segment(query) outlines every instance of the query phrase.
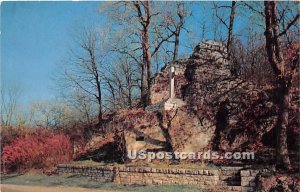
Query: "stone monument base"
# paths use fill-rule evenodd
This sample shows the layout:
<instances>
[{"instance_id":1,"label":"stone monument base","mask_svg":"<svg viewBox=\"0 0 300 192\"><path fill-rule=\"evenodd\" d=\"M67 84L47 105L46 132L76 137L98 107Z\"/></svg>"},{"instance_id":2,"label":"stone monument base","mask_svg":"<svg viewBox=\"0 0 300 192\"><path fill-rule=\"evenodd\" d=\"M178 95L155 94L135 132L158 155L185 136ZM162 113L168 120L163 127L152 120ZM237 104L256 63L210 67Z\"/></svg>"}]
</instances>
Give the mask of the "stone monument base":
<instances>
[{"instance_id":1,"label":"stone monument base","mask_svg":"<svg viewBox=\"0 0 300 192\"><path fill-rule=\"evenodd\" d=\"M175 98L170 98L164 103L163 110L167 111L170 110L174 110L180 107L182 107L186 105L186 104L183 100Z\"/></svg>"},{"instance_id":2,"label":"stone monument base","mask_svg":"<svg viewBox=\"0 0 300 192\"><path fill-rule=\"evenodd\" d=\"M178 108L182 107L186 105L186 102L180 99L174 98L172 99L170 98L168 99L155 104L151 105L147 107L146 106L146 111L151 112L161 112L165 111L174 110Z\"/></svg>"}]
</instances>

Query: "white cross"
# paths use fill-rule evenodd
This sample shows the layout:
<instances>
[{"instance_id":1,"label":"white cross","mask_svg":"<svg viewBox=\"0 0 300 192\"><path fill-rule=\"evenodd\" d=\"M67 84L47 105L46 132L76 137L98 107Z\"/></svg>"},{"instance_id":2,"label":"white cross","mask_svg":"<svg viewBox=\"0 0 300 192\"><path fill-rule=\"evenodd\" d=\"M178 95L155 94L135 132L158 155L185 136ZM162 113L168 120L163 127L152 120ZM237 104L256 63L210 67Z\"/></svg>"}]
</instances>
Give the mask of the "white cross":
<instances>
[{"instance_id":1,"label":"white cross","mask_svg":"<svg viewBox=\"0 0 300 192\"><path fill-rule=\"evenodd\" d=\"M170 69L170 76L169 74L170 78L170 85L169 94L169 98L171 99L175 98L175 87L174 80L175 74L175 70L174 66L171 66Z\"/></svg>"}]
</instances>

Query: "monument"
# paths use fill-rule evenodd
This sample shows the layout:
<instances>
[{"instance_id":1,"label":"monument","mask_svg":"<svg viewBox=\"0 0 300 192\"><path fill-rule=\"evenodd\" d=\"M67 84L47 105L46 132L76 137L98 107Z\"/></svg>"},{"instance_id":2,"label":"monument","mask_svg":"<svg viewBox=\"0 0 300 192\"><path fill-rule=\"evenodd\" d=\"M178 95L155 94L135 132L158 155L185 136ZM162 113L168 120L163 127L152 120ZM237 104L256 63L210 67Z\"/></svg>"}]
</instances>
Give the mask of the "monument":
<instances>
[{"instance_id":1,"label":"monument","mask_svg":"<svg viewBox=\"0 0 300 192\"><path fill-rule=\"evenodd\" d=\"M183 100L176 98L175 93L175 78L176 74L175 67L171 64L169 68L169 96L168 100L164 103L164 110L166 111L170 110L174 110L185 105L185 102Z\"/></svg>"},{"instance_id":2,"label":"monument","mask_svg":"<svg viewBox=\"0 0 300 192\"><path fill-rule=\"evenodd\" d=\"M175 80L176 75L183 74L182 67L181 67L175 64L173 63L175 62L171 62L165 69L167 71L169 71L168 80L168 91L166 95L166 98L161 98L161 100L147 107L146 106L146 111L154 112L156 111L161 112L163 111L174 110L187 104L181 99L177 98L176 97L176 85ZM160 94L164 95L165 93L163 92ZM156 93L154 94L159 94L157 93Z\"/></svg>"}]
</instances>

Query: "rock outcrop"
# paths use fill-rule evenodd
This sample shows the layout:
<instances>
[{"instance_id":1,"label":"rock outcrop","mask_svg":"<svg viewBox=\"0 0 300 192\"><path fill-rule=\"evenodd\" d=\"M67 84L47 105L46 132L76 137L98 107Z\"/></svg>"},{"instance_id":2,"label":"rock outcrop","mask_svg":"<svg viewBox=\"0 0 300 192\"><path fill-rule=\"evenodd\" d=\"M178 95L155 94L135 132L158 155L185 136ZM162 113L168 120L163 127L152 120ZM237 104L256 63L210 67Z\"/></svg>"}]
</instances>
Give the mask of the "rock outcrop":
<instances>
[{"instance_id":1,"label":"rock outcrop","mask_svg":"<svg viewBox=\"0 0 300 192\"><path fill-rule=\"evenodd\" d=\"M206 41L196 46L194 52L190 58L187 65L186 64L185 76L188 82L184 89L184 99L188 104L190 109L196 113L202 121L209 121L214 132L214 138L211 138L214 144L213 148L218 151L220 142L222 139L222 135L227 128L237 125L240 119L240 115L250 106L246 105L253 100L257 99L261 88L257 88L255 84L249 81L245 81L231 74L230 67L230 63L227 59L227 50L222 44L212 41ZM236 141L233 137L230 144L231 146L234 142L238 142L237 147L241 141Z\"/></svg>"},{"instance_id":2,"label":"rock outcrop","mask_svg":"<svg viewBox=\"0 0 300 192\"><path fill-rule=\"evenodd\" d=\"M114 116L113 121L109 124L115 129L115 141L116 151L123 153L123 158L129 150L164 151L195 152L202 152L207 149L222 151L245 151L249 150L264 153L269 146L274 147L274 135L271 130L276 126L278 109L274 103L274 90L269 86L259 86L248 80L246 81L232 74L231 71L230 63L227 59L227 52L225 47L220 43L212 41L205 41L195 47L194 51L190 58L175 61L166 66L154 79L151 89L151 102L153 105L149 106L145 112L143 109L136 109L120 111ZM169 68L172 64L175 68L175 100L184 101L184 105L168 110L162 110L169 99ZM297 122L295 119L296 111L291 109L290 126L297 127ZM288 132L289 139L300 138L296 136L292 136L295 132Z\"/></svg>"},{"instance_id":3,"label":"rock outcrop","mask_svg":"<svg viewBox=\"0 0 300 192\"><path fill-rule=\"evenodd\" d=\"M176 97L185 101L188 105L175 111L166 112L165 121L172 119L168 127L172 140L173 149L184 151L200 151L209 147L210 143L214 142L217 149L222 139L222 132L228 127L237 126L241 113L247 109L247 104L249 100L257 98L260 91L253 82L246 82L232 75L230 69L230 64L227 58L227 50L222 44L212 41L205 41L195 47L195 50L189 59L181 60L170 63L164 70L156 76L155 81L151 88L151 99L152 103L165 102L168 97L168 88L169 72L168 67L172 65L175 66L175 83ZM226 144L227 148L235 142L237 148L243 141L235 141L235 138L231 138L231 143Z\"/></svg>"}]
</instances>

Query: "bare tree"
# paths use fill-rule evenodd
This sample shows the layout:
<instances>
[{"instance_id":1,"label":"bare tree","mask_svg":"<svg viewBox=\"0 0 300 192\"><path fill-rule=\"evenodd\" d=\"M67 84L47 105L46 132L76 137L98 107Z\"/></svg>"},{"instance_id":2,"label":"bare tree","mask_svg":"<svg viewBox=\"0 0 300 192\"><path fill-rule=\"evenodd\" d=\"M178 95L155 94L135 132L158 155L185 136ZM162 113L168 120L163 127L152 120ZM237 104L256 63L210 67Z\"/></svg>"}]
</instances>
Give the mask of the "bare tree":
<instances>
[{"instance_id":1,"label":"bare tree","mask_svg":"<svg viewBox=\"0 0 300 192\"><path fill-rule=\"evenodd\" d=\"M85 97L89 96L88 97L97 104L97 114L98 124L101 125L102 121L103 110L102 95L102 81L101 72L103 65L104 58L106 57L106 53L103 49L105 48L104 42L105 37L101 37L100 33L94 29L84 29L82 33L77 40L77 44L78 46L71 50L71 58L67 61L60 78L63 82L64 87L69 89L71 92L74 91L85 92ZM87 118L91 118L90 116Z\"/></svg>"},{"instance_id":2,"label":"bare tree","mask_svg":"<svg viewBox=\"0 0 300 192\"><path fill-rule=\"evenodd\" d=\"M143 52L143 62L144 68L142 65L142 74L143 74L145 66L147 70L147 82L148 83L144 82L144 75L142 75L142 83L141 87L142 89L141 95L141 99L143 106L144 107L145 107L150 104L150 89L152 78L152 65L151 60L152 58L157 52L160 48L163 43L168 41L174 34L172 33L164 37L159 34L161 33L157 33L158 37L155 41L157 42L152 51L149 49L151 48L149 43L150 39L150 26L151 18L156 15L161 14L159 12L151 13L150 1L134 1L133 3L136 9L138 18L140 23L142 27L141 34L141 44ZM154 30L156 29L154 26ZM143 87L147 87L146 89Z\"/></svg>"},{"instance_id":3,"label":"bare tree","mask_svg":"<svg viewBox=\"0 0 300 192\"><path fill-rule=\"evenodd\" d=\"M299 41L299 33L298 29L299 29L297 21L299 18L299 2L295 2L289 1L286 2L282 2L278 3L276 7L278 24L279 29L281 29L280 35L282 40L281 40L283 45L287 47L290 46L293 41L298 40L294 37L297 36Z\"/></svg>"},{"instance_id":4,"label":"bare tree","mask_svg":"<svg viewBox=\"0 0 300 192\"><path fill-rule=\"evenodd\" d=\"M141 44L143 55L143 62L141 67L142 71L141 86L141 102L144 108L148 105L149 105L150 99L150 91L149 87L151 83L152 73L151 55L150 51L149 36L149 32L150 20L152 16L150 11L151 11L150 5L149 1L145 1L141 2L137 1L134 1L133 3L136 9L140 24L141 24L142 28L140 32L141 38Z\"/></svg>"},{"instance_id":5,"label":"bare tree","mask_svg":"<svg viewBox=\"0 0 300 192\"><path fill-rule=\"evenodd\" d=\"M241 33L236 35L236 38L240 38L237 36L244 36L244 40L247 39L247 43L244 43L246 50L246 57L245 61L241 63L242 69L243 78L250 79L250 78L260 84L272 83L274 80L274 76L273 71L269 64L267 67L262 61L267 57L267 53L265 51L265 37L263 32L265 31L265 22L264 4L261 2L252 2L242 1L239 8L240 12L241 20L247 18L248 25ZM282 32L296 17L298 10L297 5L296 7L297 2L289 2L287 1L278 3L277 10L277 15L279 26ZM287 48L294 42L298 41L299 37L295 34L298 34L297 23L293 23L291 27L286 31L286 34L281 36L281 45ZM232 55L234 58L241 59L238 49L234 49L235 45L233 45Z\"/></svg>"},{"instance_id":6,"label":"bare tree","mask_svg":"<svg viewBox=\"0 0 300 192\"><path fill-rule=\"evenodd\" d=\"M166 5L173 8L174 7L170 5L176 5L175 12L174 9L168 9L170 10L166 11L166 15L163 23L164 25L162 26L165 31L165 29L168 30L174 37L174 41L169 41L174 43L173 54L173 60L176 60L178 57L179 46L180 36L181 30L183 29L187 30L184 27L185 21L187 17L191 16L191 10L190 12L187 8L186 2L175 2L177 3L172 2L168 2Z\"/></svg>"},{"instance_id":7,"label":"bare tree","mask_svg":"<svg viewBox=\"0 0 300 192\"><path fill-rule=\"evenodd\" d=\"M287 131L288 121L289 95L290 89L292 85L293 74L295 73L296 69L299 64L297 60L293 63L285 63L280 42L280 37L285 34L289 27L296 23L299 17L299 13L292 19L290 24L280 33L280 29L277 16L276 5L277 5L276 1L265 1L264 4L265 8L264 12L265 16L265 25L266 29L265 33L266 41L266 49L268 57L269 62L271 66L276 77L276 85L278 97L277 103L279 107L278 122L278 129L277 134L278 140L277 145L277 165L283 167L287 169L291 168L288 150L287 141Z\"/></svg>"},{"instance_id":8,"label":"bare tree","mask_svg":"<svg viewBox=\"0 0 300 192\"><path fill-rule=\"evenodd\" d=\"M122 2L112 3L112 5L109 9L108 17L112 19L113 23L117 24L117 31L121 30L127 35L121 34L121 38L115 37L114 38L115 43L112 50L131 58L134 62L140 66L141 70L140 86L141 90L141 96L140 100L143 107L145 107L150 104L150 88L152 80L152 61L163 45L165 43L175 34L171 33L161 33L159 22L162 22L162 19L156 19L157 17L161 17L162 13L157 9L152 9L157 3L146 1L135 1L131 2Z\"/></svg>"},{"instance_id":9,"label":"bare tree","mask_svg":"<svg viewBox=\"0 0 300 192\"><path fill-rule=\"evenodd\" d=\"M132 108L135 103L137 92L139 88L138 83L138 71L129 59L123 58L119 58L114 65L110 65L107 69L105 69L106 72L103 76L105 83L104 89L107 90L105 102L109 103L107 107L111 107L110 112L122 108Z\"/></svg>"},{"instance_id":10,"label":"bare tree","mask_svg":"<svg viewBox=\"0 0 300 192\"><path fill-rule=\"evenodd\" d=\"M228 54L228 58L231 58L231 50L233 39L232 41L233 37L233 27L235 15L236 3L236 2L237 1L233 0L231 6L230 19L228 29L227 47Z\"/></svg>"},{"instance_id":11,"label":"bare tree","mask_svg":"<svg viewBox=\"0 0 300 192\"><path fill-rule=\"evenodd\" d=\"M1 125L10 126L14 123L13 122L17 115L17 110L18 100L21 95L22 92L20 88L16 85L12 85L8 87L1 86Z\"/></svg>"},{"instance_id":12,"label":"bare tree","mask_svg":"<svg viewBox=\"0 0 300 192\"><path fill-rule=\"evenodd\" d=\"M51 128L57 127L59 121L57 115L60 116L57 112L59 111L61 112L55 105L49 102L45 101L36 101L30 105L31 121L31 125L35 127Z\"/></svg>"},{"instance_id":13,"label":"bare tree","mask_svg":"<svg viewBox=\"0 0 300 192\"><path fill-rule=\"evenodd\" d=\"M75 108L79 113L77 121L88 123L90 126L92 123L93 114L95 114L95 109L94 104L90 99L89 95L85 92L79 88L75 88L75 90L69 96L67 100L67 104L68 103Z\"/></svg>"},{"instance_id":14,"label":"bare tree","mask_svg":"<svg viewBox=\"0 0 300 192\"><path fill-rule=\"evenodd\" d=\"M62 100L50 100L48 101L37 101L30 103L29 108L29 117L27 120L27 122L30 126L35 127L53 128L56 129L65 129L75 124L81 117L80 118L81 113L76 108L69 105Z\"/></svg>"},{"instance_id":15,"label":"bare tree","mask_svg":"<svg viewBox=\"0 0 300 192\"><path fill-rule=\"evenodd\" d=\"M215 2L214 4L214 8L216 12L216 16L225 27L226 27L228 31L227 44L226 46L227 48L228 57L230 60L231 56L231 51L233 39L233 27L235 16L236 3L238 3L234 0L232 1L231 2L231 6L224 5L218 6ZM220 8L229 8L230 10L229 23L227 23L225 19L218 14L218 9Z\"/></svg>"}]
</instances>

